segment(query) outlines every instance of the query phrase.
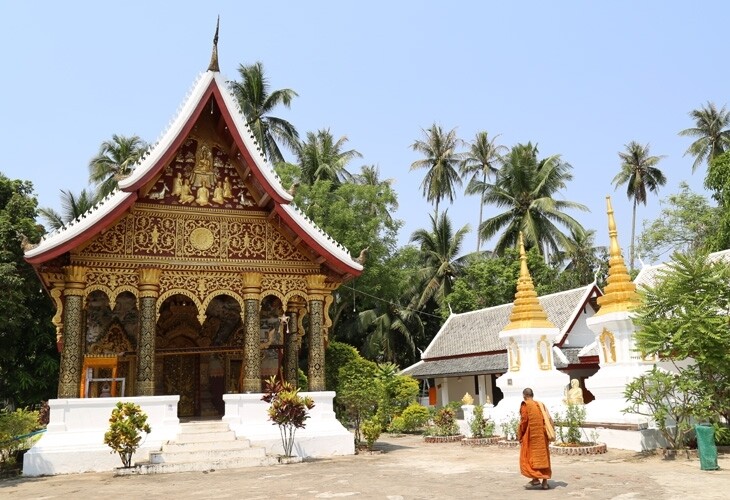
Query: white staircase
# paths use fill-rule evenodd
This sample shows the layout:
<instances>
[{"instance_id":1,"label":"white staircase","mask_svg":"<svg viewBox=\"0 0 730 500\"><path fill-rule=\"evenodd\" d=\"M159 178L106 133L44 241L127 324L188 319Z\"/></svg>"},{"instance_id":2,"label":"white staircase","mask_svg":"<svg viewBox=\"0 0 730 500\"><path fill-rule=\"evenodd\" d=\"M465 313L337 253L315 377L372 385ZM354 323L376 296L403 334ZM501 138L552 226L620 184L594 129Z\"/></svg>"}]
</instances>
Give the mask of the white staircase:
<instances>
[{"instance_id":1,"label":"white staircase","mask_svg":"<svg viewBox=\"0 0 730 500\"><path fill-rule=\"evenodd\" d=\"M179 424L181 430L176 439L164 443L161 450L150 452L148 463L137 463L135 467L128 470L130 474L146 474L216 470L271 465L279 463L277 456L267 456L264 448L251 446L248 440L237 439L227 423L219 421L200 421Z\"/></svg>"}]
</instances>

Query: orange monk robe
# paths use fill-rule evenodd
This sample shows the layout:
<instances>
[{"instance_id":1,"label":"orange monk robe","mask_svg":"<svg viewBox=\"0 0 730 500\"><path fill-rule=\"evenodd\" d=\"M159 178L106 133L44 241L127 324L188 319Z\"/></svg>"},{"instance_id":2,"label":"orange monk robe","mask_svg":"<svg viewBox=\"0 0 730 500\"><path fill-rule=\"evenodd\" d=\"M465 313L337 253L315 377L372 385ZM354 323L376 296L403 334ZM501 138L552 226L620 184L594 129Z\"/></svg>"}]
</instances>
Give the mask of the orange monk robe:
<instances>
[{"instance_id":1,"label":"orange monk robe","mask_svg":"<svg viewBox=\"0 0 730 500\"><path fill-rule=\"evenodd\" d=\"M543 415L538 402L531 400L521 402L520 413L521 418L518 438L521 444L520 457L520 468L523 475L532 479L548 479L552 476L549 448L549 442L546 435Z\"/></svg>"}]
</instances>

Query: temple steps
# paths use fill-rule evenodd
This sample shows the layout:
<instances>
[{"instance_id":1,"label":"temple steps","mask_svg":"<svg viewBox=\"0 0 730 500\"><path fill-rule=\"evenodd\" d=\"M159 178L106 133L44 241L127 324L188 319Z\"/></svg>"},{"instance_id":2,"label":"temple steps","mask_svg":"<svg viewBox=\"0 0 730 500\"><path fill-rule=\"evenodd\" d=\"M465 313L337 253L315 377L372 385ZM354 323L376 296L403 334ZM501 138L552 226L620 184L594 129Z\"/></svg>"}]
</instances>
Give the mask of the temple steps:
<instances>
[{"instance_id":1,"label":"temple steps","mask_svg":"<svg viewBox=\"0 0 730 500\"><path fill-rule=\"evenodd\" d=\"M253 447L247 439L236 439L234 432L230 430L227 423L204 421L183 423L179 426L181 430L176 439L163 445L161 450L150 452L148 462L137 463L135 467L128 469L118 469L118 475L137 474L149 474L230 469L280 464L279 457L267 455L264 447Z\"/></svg>"}]
</instances>

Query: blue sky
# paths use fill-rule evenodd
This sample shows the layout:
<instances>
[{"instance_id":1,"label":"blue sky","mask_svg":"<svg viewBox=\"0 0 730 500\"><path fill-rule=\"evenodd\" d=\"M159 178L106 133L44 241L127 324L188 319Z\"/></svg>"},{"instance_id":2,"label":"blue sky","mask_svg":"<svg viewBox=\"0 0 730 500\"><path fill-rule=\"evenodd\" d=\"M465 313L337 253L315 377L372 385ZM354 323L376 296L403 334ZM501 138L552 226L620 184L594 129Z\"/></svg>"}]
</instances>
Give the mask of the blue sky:
<instances>
[{"instance_id":1,"label":"blue sky","mask_svg":"<svg viewBox=\"0 0 730 500\"><path fill-rule=\"evenodd\" d=\"M219 49L222 74L236 79L238 64L262 61L273 88L291 88L299 93L290 110L282 109L276 114L291 121L301 133L322 128L349 138L349 146L364 154L349 170L358 171L361 164L378 164L383 178L393 178L400 204L397 216L405 221L399 240L405 245L414 230L428 226L432 209L421 196L422 172L408 170L418 156L409 147L434 122L470 141L478 130L501 135L500 143L537 142L542 156L559 154L573 166L574 179L560 196L589 206L591 213L572 212L586 228L597 230L597 243L607 243L605 195L613 195L621 245L628 249L632 209L623 189L615 191L610 181L619 170L618 152L631 140L651 144L651 153L667 156L659 165L669 180L659 197L676 192L682 180L701 193L704 168L691 172L692 158L682 156L690 141L676 133L693 125L687 113L709 100L721 106L727 102L728 67L723 62L727 43L723 22L730 13L730 5L723 2L524 2L414 1L144 2L133 0L122 2L0 2L0 151L0 173L32 181L42 206L59 207L59 189L78 191L87 185L88 163L102 141L118 133L155 141L173 117L199 72L207 69L216 15L222 16ZM474 250L478 199L461 195L448 212L456 225L471 224L464 251ZM651 196L648 207L639 207L639 221L659 214L658 196ZM485 207L485 216L496 215L496 208Z\"/></svg>"}]
</instances>

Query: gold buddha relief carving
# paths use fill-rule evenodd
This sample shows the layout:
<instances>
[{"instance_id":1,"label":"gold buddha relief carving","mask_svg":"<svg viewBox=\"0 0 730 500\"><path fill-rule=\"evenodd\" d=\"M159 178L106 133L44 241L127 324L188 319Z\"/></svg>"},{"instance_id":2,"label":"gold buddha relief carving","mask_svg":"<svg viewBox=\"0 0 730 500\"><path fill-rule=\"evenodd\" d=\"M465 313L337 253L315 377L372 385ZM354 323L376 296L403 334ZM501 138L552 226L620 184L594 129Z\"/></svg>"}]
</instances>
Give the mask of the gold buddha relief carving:
<instances>
[{"instance_id":1,"label":"gold buddha relief carving","mask_svg":"<svg viewBox=\"0 0 730 500\"><path fill-rule=\"evenodd\" d=\"M537 351L538 363L541 370L550 370L552 365L550 347L547 337L543 335L537 344Z\"/></svg>"},{"instance_id":2,"label":"gold buddha relief carving","mask_svg":"<svg viewBox=\"0 0 730 500\"><path fill-rule=\"evenodd\" d=\"M605 363L611 364L616 362L616 355L615 338L613 333L608 330L604 328L600 336L599 335L599 340L603 354L603 359Z\"/></svg>"},{"instance_id":3,"label":"gold buddha relief carving","mask_svg":"<svg viewBox=\"0 0 730 500\"><path fill-rule=\"evenodd\" d=\"M520 371L520 354L519 347L514 338L515 337L511 337L508 346L509 367L510 371Z\"/></svg>"}]
</instances>

